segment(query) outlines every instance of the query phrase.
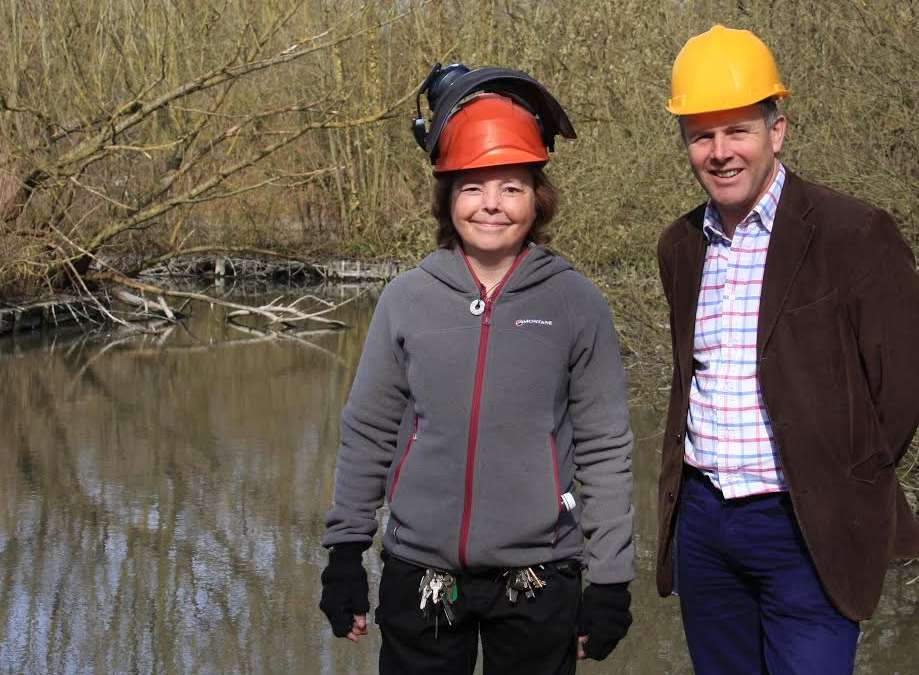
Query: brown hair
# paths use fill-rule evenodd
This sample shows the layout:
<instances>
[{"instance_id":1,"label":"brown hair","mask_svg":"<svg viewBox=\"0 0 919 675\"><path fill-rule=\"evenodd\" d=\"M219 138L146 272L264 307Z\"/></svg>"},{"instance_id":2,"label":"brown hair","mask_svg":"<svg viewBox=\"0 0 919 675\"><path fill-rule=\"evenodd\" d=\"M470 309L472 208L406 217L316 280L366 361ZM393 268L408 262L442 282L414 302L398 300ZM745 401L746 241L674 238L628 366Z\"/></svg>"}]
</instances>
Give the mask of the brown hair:
<instances>
[{"instance_id":1,"label":"brown hair","mask_svg":"<svg viewBox=\"0 0 919 675\"><path fill-rule=\"evenodd\" d=\"M551 235L544 229L557 213L559 196L556 188L539 165L529 165L533 182L536 206L536 216L526 241L544 245L550 241ZM437 246L443 248L453 248L460 240L451 216L451 201L453 185L459 172L448 172L435 175L432 198L431 213L437 222L436 239Z\"/></svg>"}]
</instances>

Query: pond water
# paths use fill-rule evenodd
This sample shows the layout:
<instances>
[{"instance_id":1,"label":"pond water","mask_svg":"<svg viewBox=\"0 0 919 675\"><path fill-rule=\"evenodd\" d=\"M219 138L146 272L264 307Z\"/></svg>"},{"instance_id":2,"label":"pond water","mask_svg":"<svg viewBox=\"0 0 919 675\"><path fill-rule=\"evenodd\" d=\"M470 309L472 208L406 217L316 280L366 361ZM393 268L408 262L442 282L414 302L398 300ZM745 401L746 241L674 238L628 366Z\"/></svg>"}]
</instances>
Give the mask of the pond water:
<instances>
[{"instance_id":1,"label":"pond water","mask_svg":"<svg viewBox=\"0 0 919 675\"><path fill-rule=\"evenodd\" d=\"M319 578L326 556L319 544L332 485L340 410L345 399L373 307L373 294L366 294L333 314L349 324L350 330L304 336L297 340L259 340L226 325L222 312L201 308L185 327L160 335L53 336L22 335L0 340L0 538L0 671L15 673L261 673L360 674L376 672L377 629L358 646L333 637L319 610ZM691 673L675 599L658 599L653 580L660 409L644 407L632 410L637 442L634 457L638 577L633 585L635 622L629 636L606 662L582 664L578 673ZM891 567L877 618L863 624L857 673L919 673L919 567ZM374 596L380 570L378 545L366 556Z\"/></svg>"}]
</instances>

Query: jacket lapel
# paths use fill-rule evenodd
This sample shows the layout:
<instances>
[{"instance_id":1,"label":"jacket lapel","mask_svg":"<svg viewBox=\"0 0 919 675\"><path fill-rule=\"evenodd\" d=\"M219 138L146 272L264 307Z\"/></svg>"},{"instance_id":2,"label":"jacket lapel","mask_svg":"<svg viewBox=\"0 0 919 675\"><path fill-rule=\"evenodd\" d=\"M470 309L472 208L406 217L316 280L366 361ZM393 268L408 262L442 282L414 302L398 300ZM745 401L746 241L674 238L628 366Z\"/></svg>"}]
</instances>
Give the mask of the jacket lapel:
<instances>
[{"instance_id":1,"label":"jacket lapel","mask_svg":"<svg viewBox=\"0 0 919 675\"><path fill-rule=\"evenodd\" d=\"M795 175L789 171L786 176L786 180L778 206L768 249L760 303L757 334L758 356L761 356L771 336L782 309L786 302L798 271L802 264L813 235L814 227L803 219L811 207L804 190L803 182Z\"/></svg>"},{"instance_id":2,"label":"jacket lapel","mask_svg":"<svg viewBox=\"0 0 919 675\"><path fill-rule=\"evenodd\" d=\"M683 381L693 371L692 360L695 319L705 257L706 241L702 231L702 222L704 211L703 207L689 214L686 221L688 235L682 238L675 246L674 256L675 266L674 273L673 304L676 348Z\"/></svg>"}]
</instances>

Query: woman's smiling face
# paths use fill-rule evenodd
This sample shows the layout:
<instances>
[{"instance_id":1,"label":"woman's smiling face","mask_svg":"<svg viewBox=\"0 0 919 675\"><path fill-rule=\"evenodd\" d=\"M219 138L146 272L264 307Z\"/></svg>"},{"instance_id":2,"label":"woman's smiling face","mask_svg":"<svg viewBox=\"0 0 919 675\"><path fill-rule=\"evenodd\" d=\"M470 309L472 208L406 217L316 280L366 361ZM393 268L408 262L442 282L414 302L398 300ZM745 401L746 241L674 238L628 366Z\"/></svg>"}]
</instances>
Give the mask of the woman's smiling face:
<instances>
[{"instance_id":1,"label":"woman's smiling face","mask_svg":"<svg viewBox=\"0 0 919 675\"><path fill-rule=\"evenodd\" d=\"M536 217L536 199L532 174L528 165L506 165L464 171L459 173L454 181L451 199L451 217L466 252L469 256L490 258L514 256L520 251Z\"/></svg>"}]
</instances>

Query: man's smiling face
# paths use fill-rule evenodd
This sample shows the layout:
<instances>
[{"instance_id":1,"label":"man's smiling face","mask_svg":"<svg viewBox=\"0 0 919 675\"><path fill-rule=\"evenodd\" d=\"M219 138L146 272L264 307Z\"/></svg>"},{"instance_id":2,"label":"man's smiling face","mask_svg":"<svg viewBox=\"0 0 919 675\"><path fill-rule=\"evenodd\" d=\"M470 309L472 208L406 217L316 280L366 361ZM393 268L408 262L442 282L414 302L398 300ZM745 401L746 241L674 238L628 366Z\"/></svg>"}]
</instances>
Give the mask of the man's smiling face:
<instances>
[{"instance_id":1,"label":"man's smiling face","mask_svg":"<svg viewBox=\"0 0 919 675\"><path fill-rule=\"evenodd\" d=\"M785 117L779 114L768 128L761 108L758 104L742 108L683 116L681 123L690 163L694 174L718 210L727 234L731 236L735 227L749 212L769 187L777 169L776 156L782 147L786 125Z\"/></svg>"}]
</instances>

